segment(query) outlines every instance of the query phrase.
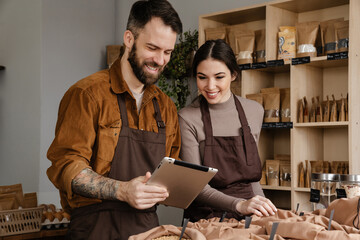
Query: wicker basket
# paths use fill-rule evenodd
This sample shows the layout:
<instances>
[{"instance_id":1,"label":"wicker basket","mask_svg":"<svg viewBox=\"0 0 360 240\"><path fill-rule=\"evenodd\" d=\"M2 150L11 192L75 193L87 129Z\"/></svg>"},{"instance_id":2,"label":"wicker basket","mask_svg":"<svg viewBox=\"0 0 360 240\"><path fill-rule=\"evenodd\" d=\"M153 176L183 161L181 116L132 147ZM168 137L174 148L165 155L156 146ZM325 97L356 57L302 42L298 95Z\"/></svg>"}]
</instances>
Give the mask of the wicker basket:
<instances>
[{"instance_id":1,"label":"wicker basket","mask_svg":"<svg viewBox=\"0 0 360 240\"><path fill-rule=\"evenodd\" d=\"M41 227L41 222L43 207L38 207L36 208L30 208L15 210L0 211L0 236L5 236L25 233L36 232L40 231Z\"/></svg>"}]
</instances>

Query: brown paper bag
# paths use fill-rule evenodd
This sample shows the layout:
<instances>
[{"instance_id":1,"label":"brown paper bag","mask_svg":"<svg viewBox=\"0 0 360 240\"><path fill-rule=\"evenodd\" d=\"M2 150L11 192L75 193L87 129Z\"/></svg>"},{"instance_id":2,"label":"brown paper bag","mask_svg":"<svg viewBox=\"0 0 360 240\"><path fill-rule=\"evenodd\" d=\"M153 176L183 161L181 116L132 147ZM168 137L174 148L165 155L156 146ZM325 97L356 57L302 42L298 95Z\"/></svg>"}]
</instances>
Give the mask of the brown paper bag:
<instances>
[{"instance_id":1,"label":"brown paper bag","mask_svg":"<svg viewBox=\"0 0 360 240\"><path fill-rule=\"evenodd\" d=\"M280 167L279 165L280 171L280 186L290 187L291 185L291 165L289 161L280 161Z\"/></svg>"},{"instance_id":2,"label":"brown paper bag","mask_svg":"<svg viewBox=\"0 0 360 240\"><path fill-rule=\"evenodd\" d=\"M256 30L255 33L255 54L254 52L255 58L255 62L266 62L266 58L265 43L265 29L260 29L262 30Z\"/></svg>"},{"instance_id":3,"label":"brown paper bag","mask_svg":"<svg viewBox=\"0 0 360 240\"><path fill-rule=\"evenodd\" d=\"M20 184L13 184L15 185L1 186L0 187L0 194L15 193L16 197L16 200L18 202L14 204L17 204L19 206L23 206L23 196L22 185Z\"/></svg>"},{"instance_id":4,"label":"brown paper bag","mask_svg":"<svg viewBox=\"0 0 360 240\"><path fill-rule=\"evenodd\" d=\"M298 187L302 188L305 187L305 171L303 162L302 161L299 165L299 180Z\"/></svg>"},{"instance_id":5,"label":"brown paper bag","mask_svg":"<svg viewBox=\"0 0 360 240\"><path fill-rule=\"evenodd\" d=\"M310 117L310 122L316 122L316 111L317 107L314 96L312 99L312 105L310 111L310 115L309 119Z\"/></svg>"},{"instance_id":6,"label":"brown paper bag","mask_svg":"<svg viewBox=\"0 0 360 240\"><path fill-rule=\"evenodd\" d=\"M314 21L310 22L296 23L295 27L296 27L297 50L296 58L297 57L303 57L305 56L316 57L317 55L315 44L318 35L319 27L319 22L317 21Z\"/></svg>"},{"instance_id":7,"label":"brown paper bag","mask_svg":"<svg viewBox=\"0 0 360 240\"><path fill-rule=\"evenodd\" d=\"M320 98L319 96L315 97L317 98L317 102L316 115L316 122L323 122L323 110L322 110L323 108L321 103Z\"/></svg>"},{"instance_id":8,"label":"brown paper bag","mask_svg":"<svg viewBox=\"0 0 360 240\"><path fill-rule=\"evenodd\" d=\"M235 32L236 45L236 49L235 54L237 58L237 62L238 64L242 64L253 63L253 56L255 44L255 35L254 31L250 30L244 30L240 32Z\"/></svg>"},{"instance_id":9,"label":"brown paper bag","mask_svg":"<svg viewBox=\"0 0 360 240\"><path fill-rule=\"evenodd\" d=\"M290 122L291 120L291 115L290 117L291 112L290 107L290 88L284 88L280 89L280 97L281 115L281 122Z\"/></svg>"},{"instance_id":10,"label":"brown paper bag","mask_svg":"<svg viewBox=\"0 0 360 240\"><path fill-rule=\"evenodd\" d=\"M263 103L265 112L264 113L264 122L279 122L280 120L280 114L279 116L280 110L280 89L275 87L276 88L264 88L260 90L263 97Z\"/></svg>"},{"instance_id":11,"label":"brown paper bag","mask_svg":"<svg viewBox=\"0 0 360 240\"><path fill-rule=\"evenodd\" d=\"M235 25L227 26L226 29L227 37L227 41L230 46L235 54L236 56L236 41L235 34L236 32L240 32L244 30L246 30L244 26L244 25L240 24L242 25Z\"/></svg>"},{"instance_id":12,"label":"brown paper bag","mask_svg":"<svg viewBox=\"0 0 360 240\"><path fill-rule=\"evenodd\" d=\"M37 197L37 193L35 192L31 193L25 193L24 196L24 206L22 207L27 208L31 208L36 207L38 206Z\"/></svg>"},{"instance_id":13,"label":"brown paper bag","mask_svg":"<svg viewBox=\"0 0 360 240\"><path fill-rule=\"evenodd\" d=\"M303 123L304 121L304 107L302 99L301 98L298 102L298 123Z\"/></svg>"},{"instance_id":14,"label":"brown paper bag","mask_svg":"<svg viewBox=\"0 0 360 240\"><path fill-rule=\"evenodd\" d=\"M333 101L331 103L330 119L330 122L334 122L338 120L337 105L337 101L336 103L335 97L336 96L332 95Z\"/></svg>"},{"instance_id":15,"label":"brown paper bag","mask_svg":"<svg viewBox=\"0 0 360 240\"><path fill-rule=\"evenodd\" d=\"M258 94L247 94L246 97L248 99L253 100L257 102L262 105L263 105L263 97L261 93L256 93Z\"/></svg>"},{"instance_id":16,"label":"brown paper bag","mask_svg":"<svg viewBox=\"0 0 360 240\"><path fill-rule=\"evenodd\" d=\"M278 160L266 160L266 171L267 181L268 185L273 186L279 186L279 171L280 161Z\"/></svg>"},{"instance_id":17,"label":"brown paper bag","mask_svg":"<svg viewBox=\"0 0 360 240\"><path fill-rule=\"evenodd\" d=\"M320 23L320 28L321 34L322 44L324 48L324 52L325 56L327 54L336 52L336 46L337 46L335 29L334 24L337 22L343 22L343 18L337 18L339 19L334 19L321 22Z\"/></svg>"},{"instance_id":18,"label":"brown paper bag","mask_svg":"<svg viewBox=\"0 0 360 240\"><path fill-rule=\"evenodd\" d=\"M290 60L291 58L295 58L296 56L296 28L293 26L281 26L279 27L280 31L278 34L278 59Z\"/></svg>"},{"instance_id":19,"label":"brown paper bag","mask_svg":"<svg viewBox=\"0 0 360 240\"><path fill-rule=\"evenodd\" d=\"M107 64L109 68L121 55L122 57L122 55L124 51L124 47L121 45L108 45L107 47L106 45L107 57Z\"/></svg>"},{"instance_id":20,"label":"brown paper bag","mask_svg":"<svg viewBox=\"0 0 360 240\"><path fill-rule=\"evenodd\" d=\"M335 33L337 45L337 52L339 52L348 51L349 43L349 22L348 20L346 21L338 22L334 23Z\"/></svg>"},{"instance_id":21,"label":"brown paper bag","mask_svg":"<svg viewBox=\"0 0 360 240\"><path fill-rule=\"evenodd\" d=\"M304 104L303 117L303 122L305 123L309 122L309 116L308 103L306 97L304 97L303 100L304 100Z\"/></svg>"},{"instance_id":22,"label":"brown paper bag","mask_svg":"<svg viewBox=\"0 0 360 240\"><path fill-rule=\"evenodd\" d=\"M221 39L225 41L226 41L226 28L224 27L219 27L215 28L209 28L205 29L205 40L214 40Z\"/></svg>"}]
</instances>

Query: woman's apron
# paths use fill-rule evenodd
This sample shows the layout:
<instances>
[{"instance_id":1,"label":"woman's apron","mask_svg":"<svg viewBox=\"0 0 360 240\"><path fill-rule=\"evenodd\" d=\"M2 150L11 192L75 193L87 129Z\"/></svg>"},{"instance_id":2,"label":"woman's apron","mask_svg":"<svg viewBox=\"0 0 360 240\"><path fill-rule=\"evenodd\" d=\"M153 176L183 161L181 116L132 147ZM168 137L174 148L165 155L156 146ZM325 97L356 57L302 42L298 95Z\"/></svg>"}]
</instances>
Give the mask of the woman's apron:
<instances>
[{"instance_id":1,"label":"woman's apron","mask_svg":"<svg viewBox=\"0 0 360 240\"><path fill-rule=\"evenodd\" d=\"M239 136L219 137L214 137L212 127L208 104L205 98L201 97L200 106L205 133L205 142L204 155L202 164L208 166L219 169L219 171L209 183L210 186L225 194L239 198L249 199L253 197L254 193L250 182L259 181L261 177L261 164L256 143L253 136L250 131L244 111L240 102L233 94L241 125ZM190 218L190 221L195 222L201 219L207 219L215 217L222 217L224 210L209 207L195 201L184 211L184 218ZM235 218L239 220L243 218L240 214L233 212L226 215L227 218ZM224 124L229 124L225 122L227 116L224 116Z\"/></svg>"},{"instance_id":2,"label":"woman's apron","mask_svg":"<svg viewBox=\"0 0 360 240\"><path fill-rule=\"evenodd\" d=\"M132 207L126 202L105 200L101 203L77 208L73 210L68 237L71 239L128 239L129 236L144 232L159 225L158 218L156 212L156 206L143 210L139 210ZM144 175L148 171L152 172L165 155L165 146L166 142L165 125L162 120L159 105L155 97L153 102L158 129L158 133L129 128L126 105L125 104L125 94L118 94L117 96L122 122L122 126L117 145L108 177L114 179L122 181L128 181L136 177Z\"/></svg>"}]
</instances>

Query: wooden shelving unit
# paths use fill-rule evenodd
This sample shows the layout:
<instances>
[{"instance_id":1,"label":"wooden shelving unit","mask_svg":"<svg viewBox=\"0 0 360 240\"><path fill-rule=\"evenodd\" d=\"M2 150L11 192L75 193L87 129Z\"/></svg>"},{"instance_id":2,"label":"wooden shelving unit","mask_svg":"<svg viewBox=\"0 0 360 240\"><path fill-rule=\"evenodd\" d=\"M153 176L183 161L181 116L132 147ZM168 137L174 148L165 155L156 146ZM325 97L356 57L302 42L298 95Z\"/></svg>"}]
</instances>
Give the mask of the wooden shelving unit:
<instances>
[{"instance_id":1,"label":"wooden shelving unit","mask_svg":"<svg viewBox=\"0 0 360 240\"><path fill-rule=\"evenodd\" d=\"M300 203L300 210L311 210L309 198L310 188L298 188L298 164L307 160L348 161L350 174L360 174L360 123L360 109L358 105L360 101L360 44L360 34L358 30L358 24L360 20L360 0L338 0L334 1L322 0L276 0L262 4L203 15L199 16L199 46L205 42L205 29L223 26L238 25L244 28L253 30L266 29L266 61L272 61L277 59L277 35L279 27L287 25L294 26L297 22L322 21L338 18L350 19L349 34L350 44L347 59L328 60L326 56L311 58L308 64L292 65L290 61L285 62L284 66L243 70L240 84L242 96L253 93L258 93L261 88L273 87L290 88L291 100L291 116L292 128L263 128L259 143L259 152L262 161L273 158L275 154L291 154L292 182L290 188L263 186L265 193L277 206L295 210L297 203ZM303 123L297 123L297 101L305 96L309 99L318 95L323 99L334 94L337 100L341 95L349 97L349 121L343 122Z\"/></svg>"}]
</instances>

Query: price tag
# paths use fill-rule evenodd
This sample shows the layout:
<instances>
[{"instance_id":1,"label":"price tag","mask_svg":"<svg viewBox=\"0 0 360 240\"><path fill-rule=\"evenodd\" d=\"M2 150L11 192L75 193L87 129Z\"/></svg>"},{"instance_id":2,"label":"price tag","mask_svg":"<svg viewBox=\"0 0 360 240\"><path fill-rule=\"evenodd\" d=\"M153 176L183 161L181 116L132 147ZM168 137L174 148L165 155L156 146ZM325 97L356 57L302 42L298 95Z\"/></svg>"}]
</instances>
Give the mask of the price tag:
<instances>
[{"instance_id":1,"label":"price tag","mask_svg":"<svg viewBox=\"0 0 360 240\"><path fill-rule=\"evenodd\" d=\"M274 67L283 66L284 64L284 60L282 59L278 59L280 60L273 60L267 61L267 67Z\"/></svg>"},{"instance_id":2,"label":"price tag","mask_svg":"<svg viewBox=\"0 0 360 240\"><path fill-rule=\"evenodd\" d=\"M332 60L347 59L348 57L348 51L344 52L342 52L327 54L327 60Z\"/></svg>"},{"instance_id":3,"label":"price tag","mask_svg":"<svg viewBox=\"0 0 360 240\"><path fill-rule=\"evenodd\" d=\"M267 63L265 62L260 62L258 63L254 63L251 65L251 69L257 69L266 68L267 67Z\"/></svg>"},{"instance_id":4,"label":"price tag","mask_svg":"<svg viewBox=\"0 0 360 240\"><path fill-rule=\"evenodd\" d=\"M240 70L247 70L251 69L251 64L249 63L247 64L240 64L239 66Z\"/></svg>"},{"instance_id":5,"label":"price tag","mask_svg":"<svg viewBox=\"0 0 360 240\"><path fill-rule=\"evenodd\" d=\"M292 63L290 64L295 65L310 63L310 57L308 56L305 57L293 58L292 59Z\"/></svg>"}]
</instances>

